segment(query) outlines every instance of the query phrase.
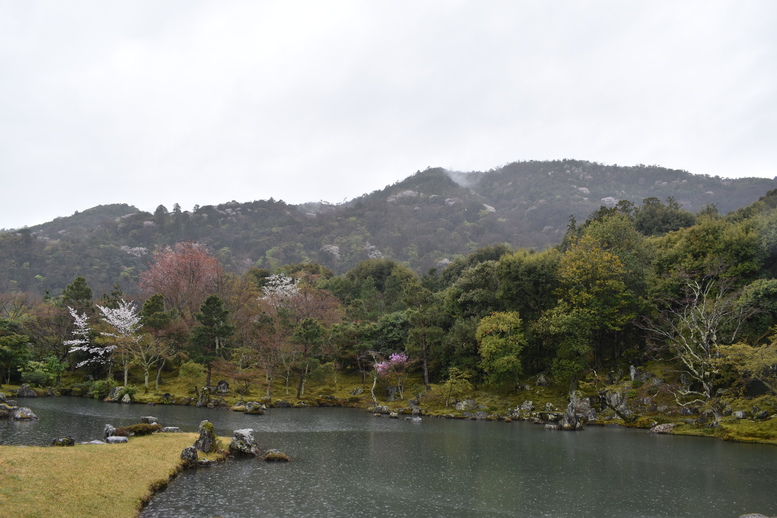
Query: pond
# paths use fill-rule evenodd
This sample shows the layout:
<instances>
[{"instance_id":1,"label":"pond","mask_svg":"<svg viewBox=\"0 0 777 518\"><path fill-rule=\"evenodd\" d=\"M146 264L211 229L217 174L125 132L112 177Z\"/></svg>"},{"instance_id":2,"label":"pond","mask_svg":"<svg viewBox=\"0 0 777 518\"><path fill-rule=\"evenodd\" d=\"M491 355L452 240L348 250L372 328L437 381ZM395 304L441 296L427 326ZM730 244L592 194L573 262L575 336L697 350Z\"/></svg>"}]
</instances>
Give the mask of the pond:
<instances>
[{"instance_id":1,"label":"pond","mask_svg":"<svg viewBox=\"0 0 777 518\"><path fill-rule=\"evenodd\" d=\"M451 420L424 418L422 423L374 417L367 412L349 409L273 409L261 417L192 407L121 405L74 398L22 400L42 418L38 423L0 422L0 444L49 444L52 438L71 435L81 442L101 437L105 422L116 426L137 423L141 415L155 415L164 426L179 426L185 431L195 431L203 418L213 422L219 435L231 435L236 428L253 428L262 448L279 448L293 459L289 464L274 464L253 460L232 461L215 468L184 472L142 512L141 517L199 517L316 516L351 517L377 516L516 517L736 517L749 511L777 515L777 447L731 443L710 439L654 435L642 430L591 426L580 432L549 432L534 424Z\"/></svg>"}]
</instances>

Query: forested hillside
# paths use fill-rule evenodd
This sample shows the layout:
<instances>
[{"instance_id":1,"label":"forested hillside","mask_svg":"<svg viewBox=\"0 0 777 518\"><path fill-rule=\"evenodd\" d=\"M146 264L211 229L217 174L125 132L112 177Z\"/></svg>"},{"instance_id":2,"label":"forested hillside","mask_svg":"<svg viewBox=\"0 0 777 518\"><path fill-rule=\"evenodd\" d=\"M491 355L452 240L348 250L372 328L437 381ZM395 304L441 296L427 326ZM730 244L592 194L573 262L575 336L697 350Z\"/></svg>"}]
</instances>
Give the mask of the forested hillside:
<instances>
[{"instance_id":1,"label":"forested hillside","mask_svg":"<svg viewBox=\"0 0 777 518\"><path fill-rule=\"evenodd\" d=\"M395 184L340 205L312 203L295 206L271 199L244 203L233 202L184 210L159 206L153 214L122 204L99 206L37 226L0 234L0 293L21 292L58 295L75 276L83 275L97 293L109 293L117 282L127 293L136 293L140 273L147 269L152 251L187 240L205 244L229 272L242 273L253 267L273 269L286 264L313 261L341 275L367 258L389 258L420 272L442 267L484 246L499 244L541 250L560 242L572 217L582 221L601 206L613 207L621 199L639 206L647 198L695 213L712 204L721 215L754 202L768 190L777 187L777 180L750 178L729 180L651 166L626 167L571 160L519 162L486 172L456 173L430 168Z\"/></svg>"},{"instance_id":2,"label":"forested hillside","mask_svg":"<svg viewBox=\"0 0 777 518\"><path fill-rule=\"evenodd\" d=\"M777 188L754 203L723 216L708 205L696 214L652 198L638 205L625 201L593 211L584 221L568 224L558 244L539 251L501 244L482 247L422 275L389 257L363 259L340 275L317 262L276 263L246 264L243 272L227 271L234 254L186 240L144 255L132 248L122 253L149 263L140 269L136 295L117 288L100 298L86 277L75 276L60 296L41 298L19 292L0 296L0 372L3 381L53 385L66 370L78 389L99 395L112 385L150 387L173 374L187 383L211 385L212 375L229 380L240 394L305 398L307 382L336 386L339 375L346 374L402 400L406 389L418 404L445 406L480 386L511 395L533 383L552 383L564 393L579 387L596 400L598 411L613 418L631 420L640 414L663 416L700 415L699 426L718 423L733 410L765 423L777 410ZM473 209L477 192L467 191L435 172L420 175L340 209L343 221L367 227L375 222L359 211L371 203L394 204L415 212L421 193L435 184L435 196L466 195ZM127 223L139 214L107 222L84 241L118 232L123 224L152 240L160 227L186 234L186 221L201 219L208 223L188 229L194 232L220 220L241 221L237 206L199 209L193 214L158 212L150 224ZM241 205L239 213L261 211L279 227L297 217L292 208L275 201ZM27 246L39 246L39 240L23 233ZM304 215L307 222L340 221ZM416 204L401 205L412 197Z\"/></svg>"}]
</instances>

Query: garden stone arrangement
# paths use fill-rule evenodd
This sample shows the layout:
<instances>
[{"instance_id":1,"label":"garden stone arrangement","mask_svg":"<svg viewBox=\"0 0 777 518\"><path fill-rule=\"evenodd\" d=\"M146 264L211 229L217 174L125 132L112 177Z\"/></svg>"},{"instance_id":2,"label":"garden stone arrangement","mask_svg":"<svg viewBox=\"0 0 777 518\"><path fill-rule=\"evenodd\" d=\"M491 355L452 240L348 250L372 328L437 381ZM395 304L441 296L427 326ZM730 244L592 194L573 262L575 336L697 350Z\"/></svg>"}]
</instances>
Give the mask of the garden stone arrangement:
<instances>
[{"instance_id":1,"label":"garden stone arrangement","mask_svg":"<svg viewBox=\"0 0 777 518\"><path fill-rule=\"evenodd\" d=\"M26 407L19 407L15 400L6 399L4 394L0 392L0 418L8 418L19 421L30 420L37 420L38 416L30 409Z\"/></svg>"}]
</instances>

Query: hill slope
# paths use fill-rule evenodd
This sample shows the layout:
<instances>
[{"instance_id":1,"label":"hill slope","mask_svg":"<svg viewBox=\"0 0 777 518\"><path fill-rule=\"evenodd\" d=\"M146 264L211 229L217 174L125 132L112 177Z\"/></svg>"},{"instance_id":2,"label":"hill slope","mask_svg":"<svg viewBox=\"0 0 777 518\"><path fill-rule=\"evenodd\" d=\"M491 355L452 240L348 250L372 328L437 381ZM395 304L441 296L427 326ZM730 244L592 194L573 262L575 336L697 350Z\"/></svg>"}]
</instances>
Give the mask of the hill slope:
<instances>
[{"instance_id":1,"label":"hill slope","mask_svg":"<svg viewBox=\"0 0 777 518\"><path fill-rule=\"evenodd\" d=\"M192 212L159 208L152 214L125 204L103 205L64 218L0 236L0 292L22 291L59 293L75 276L84 274L97 295L108 292L115 282L131 293L154 248L186 240L204 242L229 270L241 272L254 265L270 268L294 262L316 261L341 274L368 257L390 257L422 272L490 244L506 243L514 247L544 248L561 241L571 215L581 221L598 208L624 199L639 205L644 198L675 199L687 210L697 211L712 203L722 214L749 205L777 185L777 179L746 178L729 180L651 166L608 166L581 160L518 162L485 172L461 173L429 168L397 183L341 205L314 203L295 206L271 199L244 203L233 202L198 208Z\"/></svg>"}]
</instances>

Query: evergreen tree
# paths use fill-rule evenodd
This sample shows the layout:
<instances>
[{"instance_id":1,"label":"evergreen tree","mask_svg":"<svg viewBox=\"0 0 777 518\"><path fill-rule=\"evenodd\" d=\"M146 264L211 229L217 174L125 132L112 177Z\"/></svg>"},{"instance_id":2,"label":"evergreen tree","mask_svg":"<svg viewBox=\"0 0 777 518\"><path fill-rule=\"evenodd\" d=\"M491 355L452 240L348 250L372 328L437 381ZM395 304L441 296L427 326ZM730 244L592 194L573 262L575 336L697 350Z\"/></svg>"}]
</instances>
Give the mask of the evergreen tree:
<instances>
[{"instance_id":1,"label":"evergreen tree","mask_svg":"<svg viewBox=\"0 0 777 518\"><path fill-rule=\"evenodd\" d=\"M195 317L199 325L193 329L191 343L190 355L192 359L207 366L206 386L210 386L211 379L212 363L220 357L224 357L227 347L227 341L234 331L234 327L228 323L228 311L224 306L223 301L217 295L211 295L204 302Z\"/></svg>"}]
</instances>

